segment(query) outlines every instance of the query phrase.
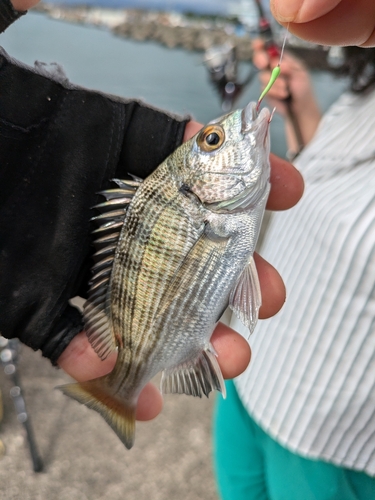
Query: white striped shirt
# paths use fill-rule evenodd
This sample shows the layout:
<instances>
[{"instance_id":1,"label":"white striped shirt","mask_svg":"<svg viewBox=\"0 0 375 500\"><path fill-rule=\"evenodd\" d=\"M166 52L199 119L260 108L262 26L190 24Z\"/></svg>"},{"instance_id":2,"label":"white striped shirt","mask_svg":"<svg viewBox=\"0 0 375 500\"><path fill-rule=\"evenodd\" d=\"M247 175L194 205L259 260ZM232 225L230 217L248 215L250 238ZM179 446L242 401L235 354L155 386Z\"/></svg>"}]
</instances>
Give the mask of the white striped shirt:
<instances>
[{"instance_id":1,"label":"white striped shirt","mask_svg":"<svg viewBox=\"0 0 375 500\"><path fill-rule=\"evenodd\" d=\"M304 176L306 186L303 198L295 209L273 215L262 249L262 255L280 271L287 288L287 301L280 313L270 320L260 322L250 340L253 354L251 363L245 373L236 380L236 386L244 405L256 422L278 442L296 453L375 475L375 91L367 96L342 95L325 116L313 140L300 156L296 163ZM246 328L233 316L231 326L247 336Z\"/></svg>"}]
</instances>

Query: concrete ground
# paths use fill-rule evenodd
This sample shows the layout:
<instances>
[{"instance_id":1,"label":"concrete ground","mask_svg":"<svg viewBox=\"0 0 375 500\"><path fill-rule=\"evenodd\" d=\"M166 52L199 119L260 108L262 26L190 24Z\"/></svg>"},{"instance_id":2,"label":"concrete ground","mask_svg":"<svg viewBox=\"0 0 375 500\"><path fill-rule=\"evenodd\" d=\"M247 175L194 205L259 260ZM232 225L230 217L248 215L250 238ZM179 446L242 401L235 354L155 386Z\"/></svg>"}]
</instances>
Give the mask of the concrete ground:
<instances>
[{"instance_id":1,"label":"concrete ground","mask_svg":"<svg viewBox=\"0 0 375 500\"><path fill-rule=\"evenodd\" d=\"M36 439L44 464L44 471L40 473L33 472L23 426L17 421L9 391L12 383L0 367L0 387L3 397L4 415L0 427L0 438L5 446L5 451L0 460L0 496L1 500L186 500L217 500L211 460L211 421L213 396L208 400L179 395L166 395L163 413L151 423L137 423L137 435L134 449L128 451L100 416L68 398L53 388L71 380L63 372L52 367L48 361L24 346L21 351L19 366L26 401Z\"/></svg>"}]
</instances>

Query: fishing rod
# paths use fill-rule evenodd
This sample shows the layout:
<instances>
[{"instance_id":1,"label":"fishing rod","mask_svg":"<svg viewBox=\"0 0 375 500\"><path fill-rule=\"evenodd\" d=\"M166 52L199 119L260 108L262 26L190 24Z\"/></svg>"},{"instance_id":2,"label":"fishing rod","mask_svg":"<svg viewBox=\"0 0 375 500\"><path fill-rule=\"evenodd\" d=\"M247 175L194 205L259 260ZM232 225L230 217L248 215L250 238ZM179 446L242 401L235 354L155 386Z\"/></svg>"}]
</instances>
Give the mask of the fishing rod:
<instances>
[{"instance_id":1,"label":"fishing rod","mask_svg":"<svg viewBox=\"0 0 375 500\"><path fill-rule=\"evenodd\" d=\"M259 33L264 42L268 54L270 58L280 57L281 51L279 46L275 41L270 22L266 16L262 5L261 0L254 0L258 10L259 23L258 26ZM292 108L292 96L288 88L288 96L282 101L285 103L287 115L292 126L297 144L297 149L295 156L299 154L305 146L300 127L296 116Z\"/></svg>"},{"instance_id":2,"label":"fishing rod","mask_svg":"<svg viewBox=\"0 0 375 500\"><path fill-rule=\"evenodd\" d=\"M34 472L39 472L43 470L43 465L36 443L33 430L31 423L29 414L27 413L26 404L23 396L17 364L18 364L19 350L20 348L18 339L6 339L0 335L0 360L3 366L5 374L11 378L13 385L10 390L10 395L12 398L18 421L23 424L26 431L27 439L30 451Z\"/></svg>"}]
</instances>

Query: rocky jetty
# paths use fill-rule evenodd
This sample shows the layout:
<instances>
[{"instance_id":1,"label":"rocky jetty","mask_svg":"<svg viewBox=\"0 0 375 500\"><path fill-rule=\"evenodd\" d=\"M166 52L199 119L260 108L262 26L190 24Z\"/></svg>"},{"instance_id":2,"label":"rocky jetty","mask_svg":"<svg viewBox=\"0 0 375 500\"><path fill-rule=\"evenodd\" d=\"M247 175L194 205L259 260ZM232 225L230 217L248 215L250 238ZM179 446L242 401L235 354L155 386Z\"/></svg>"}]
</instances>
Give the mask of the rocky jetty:
<instances>
[{"instance_id":1,"label":"rocky jetty","mask_svg":"<svg viewBox=\"0 0 375 500\"><path fill-rule=\"evenodd\" d=\"M170 12L157 12L132 9L113 9L85 6L71 6L42 3L33 9L42 12L53 18L69 22L93 25L111 30L115 35L138 41L151 41L159 43L169 48L180 47L186 50L203 52L212 47L226 44L235 47L237 60L250 61L252 57L251 39L256 35L252 29L238 23L236 19L208 16L199 17ZM304 60L305 64L311 69L327 69L327 52L326 48L304 42L294 37L290 37L288 41L288 49Z\"/></svg>"},{"instance_id":2,"label":"rocky jetty","mask_svg":"<svg viewBox=\"0 0 375 500\"><path fill-rule=\"evenodd\" d=\"M182 16L140 12L142 11L131 11L124 22L115 27L113 31L117 35L136 40L151 40L162 44L170 48L180 47L190 51L204 51L215 45L221 45L228 43L236 48L237 56L240 60L251 60L251 38L248 33L244 33L240 36L236 34L236 26L228 22L209 22L204 20L200 21L198 20L190 21Z\"/></svg>"},{"instance_id":3,"label":"rocky jetty","mask_svg":"<svg viewBox=\"0 0 375 500\"><path fill-rule=\"evenodd\" d=\"M240 29L235 22L222 18L218 19L194 18L176 13L146 11L133 9L111 9L83 6L71 6L42 3L33 9L45 13L52 18L80 24L90 24L111 29L115 35L139 41L144 41L148 40L156 42L171 48L180 47L190 51L204 51L214 45L221 45L227 42L236 47L238 58L242 60L251 60L251 36L241 27L241 36L235 33Z\"/></svg>"}]
</instances>

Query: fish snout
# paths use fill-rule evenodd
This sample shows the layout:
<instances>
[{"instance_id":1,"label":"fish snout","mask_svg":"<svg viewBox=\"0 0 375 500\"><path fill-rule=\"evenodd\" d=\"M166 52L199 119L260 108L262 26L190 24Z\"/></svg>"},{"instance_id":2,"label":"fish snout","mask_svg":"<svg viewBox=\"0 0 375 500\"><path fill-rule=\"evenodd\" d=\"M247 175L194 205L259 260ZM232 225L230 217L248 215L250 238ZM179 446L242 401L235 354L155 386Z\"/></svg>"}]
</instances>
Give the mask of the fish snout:
<instances>
[{"instance_id":1,"label":"fish snout","mask_svg":"<svg viewBox=\"0 0 375 500\"><path fill-rule=\"evenodd\" d=\"M242 111L241 119L242 123L242 130L241 128L242 133L246 133L250 131L252 127L252 124L257 120L258 116L257 110L257 106L255 102L250 102Z\"/></svg>"},{"instance_id":2,"label":"fish snout","mask_svg":"<svg viewBox=\"0 0 375 500\"><path fill-rule=\"evenodd\" d=\"M250 102L243 110L241 116L241 124L242 122L241 132L244 134L254 134L258 143L263 144L268 136L269 125L271 120L271 113L267 108L263 108L258 114L257 105L255 102Z\"/></svg>"}]
</instances>

